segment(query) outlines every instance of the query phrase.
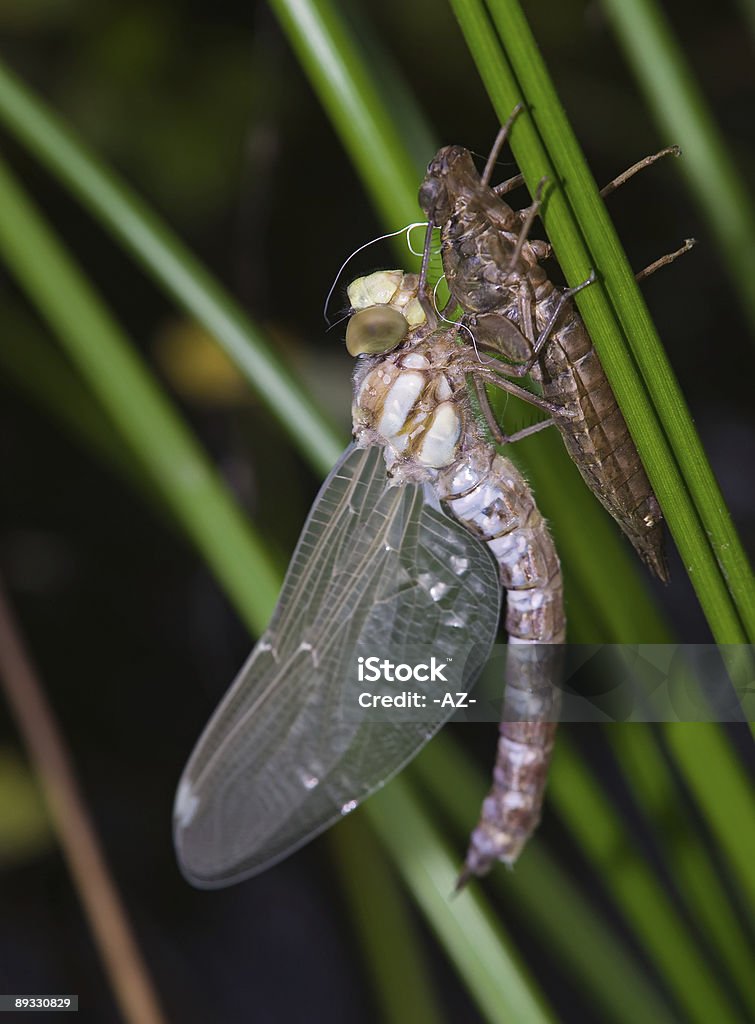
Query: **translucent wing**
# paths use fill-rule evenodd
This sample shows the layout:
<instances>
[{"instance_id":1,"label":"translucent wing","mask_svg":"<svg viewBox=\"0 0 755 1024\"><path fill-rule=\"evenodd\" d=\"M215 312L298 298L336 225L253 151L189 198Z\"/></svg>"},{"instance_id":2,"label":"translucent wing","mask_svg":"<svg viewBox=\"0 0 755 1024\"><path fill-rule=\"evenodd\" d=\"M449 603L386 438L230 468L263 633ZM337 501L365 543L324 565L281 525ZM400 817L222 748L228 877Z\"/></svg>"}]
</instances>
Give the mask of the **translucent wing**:
<instances>
[{"instance_id":1,"label":"translucent wing","mask_svg":"<svg viewBox=\"0 0 755 1024\"><path fill-rule=\"evenodd\" d=\"M441 723L438 711L434 723L393 720L345 705L344 690L356 678L357 654L367 652L400 664L412 645L430 645L437 658L465 657L467 685L483 665L497 632L500 597L497 567L487 548L454 520L443 514L431 493L418 485L389 486L381 449L349 447L323 485L303 529L270 624L200 738L179 785L174 814L175 843L181 868L191 883L204 887L223 886L257 873L297 849L389 779L419 750Z\"/></svg>"}]
</instances>

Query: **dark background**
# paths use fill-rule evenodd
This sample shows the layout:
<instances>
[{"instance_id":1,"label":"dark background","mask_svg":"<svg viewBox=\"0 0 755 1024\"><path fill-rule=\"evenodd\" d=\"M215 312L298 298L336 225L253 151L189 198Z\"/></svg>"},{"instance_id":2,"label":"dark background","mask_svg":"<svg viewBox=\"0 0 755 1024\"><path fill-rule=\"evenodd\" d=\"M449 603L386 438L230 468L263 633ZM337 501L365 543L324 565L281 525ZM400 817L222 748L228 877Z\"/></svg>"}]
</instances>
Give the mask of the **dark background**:
<instances>
[{"instance_id":1,"label":"dark background","mask_svg":"<svg viewBox=\"0 0 755 1024\"><path fill-rule=\"evenodd\" d=\"M8 380L0 380L0 568L73 755L80 782L170 1020L190 1021L367 1021L376 1013L325 839L317 841L261 877L225 892L195 893L179 878L171 847L170 812L177 776L204 722L249 650L250 638L197 557L149 506ZM0 9L1 56L163 215L275 339L285 357L348 430L350 364L337 329L326 335L320 309L344 255L384 231L270 12L263 4L166 0L127 2L7 0ZM744 543L753 550L752 344L713 242L672 160L633 181L609 202L620 234L638 269L693 234L701 243L694 252L643 287ZM187 386L179 367L211 360L200 338L133 263L26 154L0 134L5 153L152 365L164 380L284 566L319 482L255 401L221 365L216 388ZM116 1021L117 1014L64 863L44 829L30 826L20 841L0 846L0 991L78 993L89 1020ZM529 4L534 30L597 180L603 183L641 156L676 140L658 137L596 3ZM458 142L484 154L495 135L496 121L451 16L441 4L388 2L367 6L366 19L412 84L441 142ZM665 5L743 174L752 181L754 89L748 38L733 2L710 6L675 2ZM555 964L542 959L524 921L506 920L563 1019L592 1021ZM0 272L0 304L6 324L2 345L22 345L27 336L55 344L8 278ZM706 628L676 556L672 558L673 583L661 595L682 640L707 640ZM449 1020L475 1020L475 1012L428 935ZM599 730L571 730L602 772L613 771ZM22 765L21 743L5 709L0 707L0 753ZM578 872L585 870L552 815L542 829ZM389 250L374 250L357 263L354 272L394 262Z\"/></svg>"}]
</instances>

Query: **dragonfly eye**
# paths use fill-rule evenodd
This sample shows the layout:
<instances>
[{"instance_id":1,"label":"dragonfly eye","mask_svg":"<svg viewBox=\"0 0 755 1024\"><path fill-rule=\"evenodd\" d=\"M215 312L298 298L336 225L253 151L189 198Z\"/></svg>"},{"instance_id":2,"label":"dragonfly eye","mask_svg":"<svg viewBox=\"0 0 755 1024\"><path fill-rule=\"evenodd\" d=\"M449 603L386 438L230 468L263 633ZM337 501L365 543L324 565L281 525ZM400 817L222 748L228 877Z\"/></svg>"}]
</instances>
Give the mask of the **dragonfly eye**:
<instances>
[{"instance_id":1,"label":"dragonfly eye","mask_svg":"<svg viewBox=\"0 0 755 1024\"><path fill-rule=\"evenodd\" d=\"M352 315L346 330L346 348L352 356L364 354L385 354L393 350L401 343L408 333L409 325L405 317L398 311L388 306L375 305L358 311Z\"/></svg>"}]
</instances>

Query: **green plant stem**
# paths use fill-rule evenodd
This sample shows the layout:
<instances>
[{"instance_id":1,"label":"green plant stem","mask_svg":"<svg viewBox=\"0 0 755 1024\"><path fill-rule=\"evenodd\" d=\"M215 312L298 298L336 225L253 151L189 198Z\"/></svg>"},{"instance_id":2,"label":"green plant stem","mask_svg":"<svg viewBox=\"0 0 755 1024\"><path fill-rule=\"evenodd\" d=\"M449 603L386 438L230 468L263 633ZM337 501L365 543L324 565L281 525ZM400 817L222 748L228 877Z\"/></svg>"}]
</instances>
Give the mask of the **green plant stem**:
<instances>
[{"instance_id":1,"label":"green plant stem","mask_svg":"<svg viewBox=\"0 0 755 1024\"><path fill-rule=\"evenodd\" d=\"M0 160L0 252L20 284L56 334L103 407L217 577L231 597L251 631L259 632L264 628L278 592L277 572L207 459L134 352L124 334Z\"/></svg>"},{"instance_id":2,"label":"green plant stem","mask_svg":"<svg viewBox=\"0 0 755 1024\"><path fill-rule=\"evenodd\" d=\"M616 820L617 814L598 784L572 752L565 736L561 735L551 771L550 794L561 810L569 809L569 820L581 845L596 871L614 896L623 913L641 939L690 1020L704 1024L739 1020L739 1015L729 1003L683 922L658 881L648 869L645 860L630 842L621 842L621 831Z\"/></svg>"},{"instance_id":3,"label":"green plant stem","mask_svg":"<svg viewBox=\"0 0 755 1024\"><path fill-rule=\"evenodd\" d=\"M755 1013L755 978L749 945L713 865L690 823L672 778L666 768L655 737L650 728L623 724L609 727L609 738L625 779L631 780L637 806L661 840L673 869L673 877L685 903L688 914L720 952L722 965ZM707 724L683 723L681 735L678 724L663 725L664 735L673 742L679 734L682 744L695 748L695 762L705 761L705 777L714 776L718 798L724 794L725 820L710 823L721 827L712 830L720 837L735 836L736 850L752 850L752 829L741 830L739 821L731 816L730 787L741 786L742 781L728 744L718 728ZM750 821L755 820L755 807L748 793L740 809L748 812ZM687 780L696 778L695 766L684 766ZM719 739L713 751L709 732ZM709 756L703 757L707 744Z\"/></svg>"},{"instance_id":4,"label":"green plant stem","mask_svg":"<svg viewBox=\"0 0 755 1024\"><path fill-rule=\"evenodd\" d=\"M680 168L712 230L751 325L755 327L755 218L751 189L747 188L736 168L701 89L660 5L652 0L603 0L602 5L662 136L680 145L684 153ZM748 12L754 17L751 4Z\"/></svg>"},{"instance_id":5,"label":"green plant stem","mask_svg":"<svg viewBox=\"0 0 755 1024\"><path fill-rule=\"evenodd\" d=\"M205 326L233 360L267 408L280 419L282 425L302 453L320 473L328 472L343 448L338 435L317 410L308 395L281 364L263 337L235 302L165 224L115 174L99 163L60 121L44 107L7 67L0 64L0 120L104 225L189 315Z\"/></svg>"},{"instance_id":6,"label":"green plant stem","mask_svg":"<svg viewBox=\"0 0 755 1024\"><path fill-rule=\"evenodd\" d=\"M664 726L664 737L673 756L683 771L713 833L731 863L744 896L755 912L755 877L753 873L753 851L755 847L755 802L751 781L743 771L720 726L707 723L674 723Z\"/></svg>"},{"instance_id":7,"label":"green plant stem","mask_svg":"<svg viewBox=\"0 0 755 1024\"><path fill-rule=\"evenodd\" d=\"M601 1020L627 1024L643 1021L671 1024L673 1018L632 954L535 836L512 872L495 872L491 877L504 900L519 908L521 919L540 943L546 938L550 952L598 1005ZM431 742L408 769L451 821L459 838L468 832L489 782L445 731Z\"/></svg>"},{"instance_id":8,"label":"green plant stem","mask_svg":"<svg viewBox=\"0 0 755 1024\"><path fill-rule=\"evenodd\" d=\"M578 200L590 201L591 250L586 249L582 235L585 223L578 224L567 202L574 199L568 191L550 190L544 212L545 224L568 279L575 284L586 278L592 265L604 273L607 291L596 285L581 292L577 300L664 509L686 567L717 641L724 643L746 642L749 628L755 637L755 595L750 570L660 345L589 172L580 155L519 5L512 0L490 0L502 35L505 27L507 55L516 63L514 69L491 37L489 21L478 0L452 0L453 7L501 119L524 97L538 126L526 114L517 119L511 137L512 148L532 190L544 174L552 181L573 182L579 170ZM646 352L648 346L663 359L663 377L651 384L655 410L625 346L621 325L642 333L633 346L634 354ZM683 464L683 476L656 414L661 414ZM618 319L608 295L614 303L619 295L624 319ZM655 354L643 362L657 368Z\"/></svg>"},{"instance_id":9,"label":"green plant stem","mask_svg":"<svg viewBox=\"0 0 755 1024\"><path fill-rule=\"evenodd\" d=\"M158 514L166 514L165 505L139 461L125 445L109 419L62 354L40 336L41 329L6 304L1 313L4 337L0 338L0 369L6 380L12 381L19 391L36 404L104 465L121 476L125 483L147 500ZM169 515L171 526L175 520Z\"/></svg>"},{"instance_id":10,"label":"green plant stem","mask_svg":"<svg viewBox=\"0 0 755 1024\"><path fill-rule=\"evenodd\" d=\"M486 1021L522 1024L541 1024L552 1019L528 974L516 956L508 937L477 895L467 889L453 896L458 866L428 818L421 802L403 775L394 779L386 789L374 795L365 806L365 813L378 828L380 837L460 974L464 977Z\"/></svg>"},{"instance_id":11,"label":"green plant stem","mask_svg":"<svg viewBox=\"0 0 755 1024\"><path fill-rule=\"evenodd\" d=\"M327 0L271 0L271 5L303 68L316 87L318 96L374 203L390 230L424 218L419 210L416 194L418 169L410 158L395 129L395 119L390 116L360 56L356 42L336 8Z\"/></svg>"},{"instance_id":12,"label":"green plant stem","mask_svg":"<svg viewBox=\"0 0 755 1024\"><path fill-rule=\"evenodd\" d=\"M397 876L390 866L362 812L349 816L329 833L330 846L334 856L334 867L352 910L353 924L363 948L365 965L373 980L373 987L379 1008L379 1019L390 1024L440 1024L444 1019L422 949L422 940L402 894Z\"/></svg>"}]
</instances>

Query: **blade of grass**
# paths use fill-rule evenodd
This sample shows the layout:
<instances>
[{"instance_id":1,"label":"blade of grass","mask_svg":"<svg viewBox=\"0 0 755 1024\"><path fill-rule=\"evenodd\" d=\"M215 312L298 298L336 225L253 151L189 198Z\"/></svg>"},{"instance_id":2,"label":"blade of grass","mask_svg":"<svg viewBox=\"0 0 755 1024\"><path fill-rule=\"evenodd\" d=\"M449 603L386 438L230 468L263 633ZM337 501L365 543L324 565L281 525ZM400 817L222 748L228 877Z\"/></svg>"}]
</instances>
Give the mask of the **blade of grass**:
<instances>
[{"instance_id":1,"label":"blade of grass","mask_svg":"<svg viewBox=\"0 0 755 1024\"><path fill-rule=\"evenodd\" d=\"M294 380L235 301L225 291L164 223L111 171L101 164L72 133L27 90L15 75L0 63L0 118L8 130L33 153L128 250L189 315L193 316L215 337L251 384L254 391L280 421L304 456L322 473L328 472L344 447L335 431L315 408L305 389Z\"/></svg>"},{"instance_id":2,"label":"blade of grass","mask_svg":"<svg viewBox=\"0 0 755 1024\"><path fill-rule=\"evenodd\" d=\"M452 898L457 876L457 865L429 820L421 803L402 774L365 804L365 813L378 828L381 839L414 897L418 901L457 970L465 980L486 1021L541 1024L552 1019L527 972L518 961L508 937L478 896L466 889Z\"/></svg>"},{"instance_id":3,"label":"blade of grass","mask_svg":"<svg viewBox=\"0 0 755 1024\"><path fill-rule=\"evenodd\" d=\"M373 986L379 1007L379 1019L394 1024L434 1024L444 1019L421 947L421 940L400 889L398 878L389 866L386 856L361 812L349 816L329 834L330 846L334 856L334 867L352 910L354 926L363 947L363 960L373 979Z\"/></svg>"},{"instance_id":4,"label":"blade of grass","mask_svg":"<svg viewBox=\"0 0 755 1024\"><path fill-rule=\"evenodd\" d=\"M490 878L504 899L515 904L531 932L548 949L549 955L560 963L589 999L594 1000L601 1019L619 1024L634 1024L638 1021L669 1022L676 1019L660 997L630 952L535 837L512 872L494 872ZM460 837L469 831L475 808L479 807L489 782L445 732L435 738L408 769L451 821ZM445 778L453 778L453 785L445 785ZM615 998L620 990L622 999Z\"/></svg>"},{"instance_id":5,"label":"blade of grass","mask_svg":"<svg viewBox=\"0 0 755 1024\"><path fill-rule=\"evenodd\" d=\"M122 477L126 483L149 500L155 508L164 511L162 500L140 462L124 444L110 421L62 355L38 336L31 321L5 306L2 310L3 336L0 340L0 367L7 380L12 381L18 390L40 407L76 440L82 444L102 463Z\"/></svg>"},{"instance_id":6,"label":"blade of grass","mask_svg":"<svg viewBox=\"0 0 755 1024\"><path fill-rule=\"evenodd\" d=\"M395 49L388 47L374 30L369 19L370 12L359 5L346 5L341 12L351 37L352 59L360 65L362 75L368 73L374 78L374 93L378 97L383 112L389 112L394 140L397 136L406 150L406 159L414 170L416 179L424 170L428 154L438 149L438 143L417 97L412 91L400 67Z\"/></svg>"},{"instance_id":7,"label":"blade of grass","mask_svg":"<svg viewBox=\"0 0 755 1024\"><path fill-rule=\"evenodd\" d=\"M549 795L560 810L564 810L582 848L651 956L691 1021L707 1024L711 1021L736 1021L740 1019L738 1012L729 1002L667 895L627 836L615 809L581 762L571 753L567 737L562 735L557 746L551 773Z\"/></svg>"},{"instance_id":8,"label":"blade of grass","mask_svg":"<svg viewBox=\"0 0 755 1024\"><path fill-rule=\"evenodd\" d=\"M358 46L341 15L328 0L271 0L271 5L303 68L315 86L318 96L374 203L390 230L423 218L416 201L417 169L397 133L394 120L385 106L374 81L360 57Z\"/></svg>"},{"instance_id":9,"label":"blade of grass","mask_svg":"<svg viewBox=\"0 0 755 1024\"><path fill-rule=\"evenodd\" d=\"M697 921L701 932L710 938L720 952L722 967L729 972L755 1017L755 977L752 970L752 957L748 939L743 933L736 915L730 907L728 896L703 847L689 828L688 819L651 730L630 725L612 726L608 732L612 749L626 778L632 778L635 800L663 844L673 876L691 919ZM754 837L751 829L741 829L739 819L732 819L729 792L734 774L731 770L717 792L717 800L726 792L724 802L726 815L715 832L720 838L736 832L737 848L752 852ZM706 774L717 775L717 766L726 762L732 755L724 739L704 760ZM696 762L707 744L700 741L700 729L707 730L710 726L685 723L686 742L694 743ZM755 821L755 806L748 792L740 808L748 813L750 821ZM666 724L665 734L673 738L678 726Z\"/></svg>"},{"instance_id":10,"label":"blade of grass","mask_svg":"<svg viewBox=\"0 0 755 1024\"><path fill-rule=\"evenodd\" d=\"M755 847L755 802L751 785L720 727L705 723L674 723L665 726L664 737L675 758L684 772L714 835L731 863L743 892L755 909L755 877L753 873L753 851Z\"/></svg>"},{"instance_id":11,"label":"blade of grass","mask_svg":"<svg viewBox=\"0 0 755 1024\"><path fill-rule=\"evenodd\" d=\"M575 233L570 219L568 239L563 236L558 203L545 211L545 225L570 282L584 272L585 248L579 237L580 232L589 246L588 262L600 269L611 306L593 327L593 314L606 302L599 288L584 289L577 299L667 517L691 579L719 643L755 641L755 590L752 573L682 396L612 224L562 108L521 8L516 0L488 0L513 72L507 93L498 88L494 96L499 114L512 108L519 95L513 75L531 109L539 133L581 230ZM614 309L653 402L651 406L616 327L604 333ZM472 0L455 0L458 7L472 7ZM523 173L528 174L528 163L522 158ZM519 160L514 134L511 143Z\"/></svg>"},{"instance_id":12,"label":"blade of grass","mask_svg":"<svg viewBox=\"0 0 755 1024\"><path fill-rule=\"evenodd\" d=\"M755 212L751 193L739 174L702 91L661 7L652 0L603 0L602 5L662 136L673 140L681 146L684 156L680 169L710 226L750 323L755 327L755 292L751 284L755 278Z\"/></svg>"},{"instance_id":13,"label":"blade of grass","mask_svg":"<svg viewBox=\"0 0 755 1024\"><path fill-rule=\"evenodd\" d=\"M88 384L218 578L241 611L242 616L253 632L263 630L278 592L277 574L267 555L207 459L142 364L109 313L4 165L0 160L0 251L11 271L56 334Z\"/></svg>"}]
</instances>

